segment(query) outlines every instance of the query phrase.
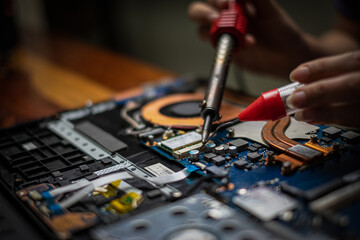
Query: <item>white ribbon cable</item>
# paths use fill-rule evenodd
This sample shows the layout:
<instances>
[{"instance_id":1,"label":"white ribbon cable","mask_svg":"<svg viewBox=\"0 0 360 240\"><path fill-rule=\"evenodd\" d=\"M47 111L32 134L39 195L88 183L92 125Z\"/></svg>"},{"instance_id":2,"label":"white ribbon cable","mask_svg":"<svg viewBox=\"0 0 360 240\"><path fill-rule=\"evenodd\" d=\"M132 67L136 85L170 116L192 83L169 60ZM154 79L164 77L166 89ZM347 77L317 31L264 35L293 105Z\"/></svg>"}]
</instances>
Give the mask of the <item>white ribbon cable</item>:
<instances>
[{"instance_id":1,"label":"white ribbon cable","mask_svg":"<svg viewBox=\"0 0 360 240\"><path fill-rule=\"evenodd\" d=\"M84 179L85 180L72 184L68 185L54 189L49 191L49 194L53 197L64 193L71 192L84 187L90 184L90 182L88 180Z\"/></svg>"},{"instance_id":2,"label":"white ribbon cable","mask_svg":"<svg viewBox=\"0 0 360 240\"><path fill-rule=\"evenodd\" d=\"M64 209L65 209L71 206L79 201L84 197L91 192L96 188L110 183L117 180L123 180L130 179L136 177L153 183L162 185L165 184L179 181L184 179L190 174L185 167L184 169L175 173L164 176L155 177L151 177L147 178L126 172L121 172L108 175L94 180L88 183L86 187L82 189L60 203L58 204Z\"/></svg>"},{"instance_id":3,"label":"white ribbon cable","mask_svg":"<svg viewBox=\"0 0 360 240\"><path fill-rule=\"evenodd\" d=\"M102 177L98 179L92 181L89 183L91 184L77 192L70 197L58 204L60 205L62 209L65 209L71 206L79 201L85 196L91 192L96 188L108 184L117 180L123 180L132 178L134 177L127 172L118 172L120 173L116 173Z\"/></svg>"},{"instance_id":4,"label":"white ribbon cable","mask_svg":"<svg viewBox=\"0 0 360 240\"><path fill-rule=\"evenodd\" d=\"M149 177L147 178L133 174L137 179L138 178L151 182L155 184L161 185L176 182L185 179L190 173L190 171L189 173L185 167L184 169L175 173L167 175L155 177Z\"/></svg>"}]
</instances>

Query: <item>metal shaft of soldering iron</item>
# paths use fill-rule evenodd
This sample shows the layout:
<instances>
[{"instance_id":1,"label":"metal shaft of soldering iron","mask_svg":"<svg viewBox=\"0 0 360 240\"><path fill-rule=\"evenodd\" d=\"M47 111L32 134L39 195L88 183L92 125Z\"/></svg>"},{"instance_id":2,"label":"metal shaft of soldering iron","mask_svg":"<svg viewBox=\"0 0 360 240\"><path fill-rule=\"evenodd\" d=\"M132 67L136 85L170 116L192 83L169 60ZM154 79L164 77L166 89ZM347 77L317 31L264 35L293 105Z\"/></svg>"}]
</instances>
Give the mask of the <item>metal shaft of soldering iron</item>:
<instances>
[{"instance_id":1,"label":"metal shaft of soldering iron","mask_svg":"<svg viewBox=\"0 0 360 240\"><path fill-rule=\"evenodd\" d=\"M220 118L219 112L221 104L226 81L228 71L230 63L232 53L235 47L235 39L229 34L223 34L219 37L215 60L211 73L208 87L205 98L204 105L202 108L201 115L204 120L204 123L202 131L202 143L204 144L208 138L211 131L212 125L213 122L219 120Z\"/></svg>"}]
</instances>

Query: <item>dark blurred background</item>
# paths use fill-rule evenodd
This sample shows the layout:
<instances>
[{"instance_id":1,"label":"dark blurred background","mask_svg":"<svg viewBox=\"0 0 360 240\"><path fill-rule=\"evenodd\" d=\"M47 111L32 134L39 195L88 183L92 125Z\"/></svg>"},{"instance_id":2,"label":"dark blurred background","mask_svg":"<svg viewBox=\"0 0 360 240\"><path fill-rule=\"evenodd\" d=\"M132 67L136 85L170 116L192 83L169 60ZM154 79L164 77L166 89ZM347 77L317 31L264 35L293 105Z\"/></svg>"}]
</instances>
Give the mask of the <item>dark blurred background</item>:
<instances>
[{"instance_id":1,"label":"dark blurred background","mask_svg":"<svg viewBox=\"0 0 360 240\"><path fill-rule=\"evenodd\" d=\"M49 1L41 0L24 1L16 0L2 0L3 12L7 12L8 18L7 22L2 19L1 38L16 42L13 35L20 31L39 32L66 35L72 38L80 39L85 42L97 45L112 51L122 53L132 57L178 73L192 72L204 75L208 74L213 55L213 49L197 37L196 25L187 18L187 10L190 0L173 1L163 0L152 1L142 0L121 1L109 0L88 0L84 1L62 0L53 0ZM304 29L315 34L320 34L331 26L334 13L332 1L328 0L291 0L281 0L280 3L300 25ZM10 44L3 41L2 48L6 48ZM12 25L17 30L11 31Z\"/></svg>"},{"instance_id":2,"label":"dark blurred background","mask_svg":"<svg viewBox=\"0 0 360 240\"><path fill-rule=\"evenodd\" d=\"M33 0L29 1L17 0L0 0L0 127L10 126L16 123L51 115L59 111L83 106L89 100L96 102L107 100L117 92L126 91L171 76L193 72L194 76L207 77L213 61L214 48L197 37L197 25L189 20L186 12L191 0L159 0L155 1L139 0L124 1L118 0ZM335 11L331 0L279 0L279 2L305 31L318 35L328 29L332 24ZM237 90L256 97L262 92L283 85L289 79L281 79L241 70L232 66L228 75L227 86L233 90Z\"/></svg>"}]
</instances>

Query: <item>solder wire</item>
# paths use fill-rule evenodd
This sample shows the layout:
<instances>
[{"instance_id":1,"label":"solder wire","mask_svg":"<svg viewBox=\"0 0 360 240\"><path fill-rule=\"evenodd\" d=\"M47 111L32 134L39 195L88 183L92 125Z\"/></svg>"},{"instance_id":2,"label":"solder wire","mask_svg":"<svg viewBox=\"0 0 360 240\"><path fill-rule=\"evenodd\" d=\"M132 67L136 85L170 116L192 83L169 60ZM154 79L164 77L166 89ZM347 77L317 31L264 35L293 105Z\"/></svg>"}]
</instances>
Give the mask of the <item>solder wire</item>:
<instances>
[{"instance_id":1,"label":"solder wire","mask_svg":"<svg viewBox=\"0 0 360 240\"><path fill-rule=\"evenodd\" d=\"M217 127L213 133L207 138L203 145L204 146L208 141L214 137L219 130L225 127L227 127L235 124L240 122L241 121L238 118L234 119L234 120L223 123Z\"/></svg>"}]
</instances>

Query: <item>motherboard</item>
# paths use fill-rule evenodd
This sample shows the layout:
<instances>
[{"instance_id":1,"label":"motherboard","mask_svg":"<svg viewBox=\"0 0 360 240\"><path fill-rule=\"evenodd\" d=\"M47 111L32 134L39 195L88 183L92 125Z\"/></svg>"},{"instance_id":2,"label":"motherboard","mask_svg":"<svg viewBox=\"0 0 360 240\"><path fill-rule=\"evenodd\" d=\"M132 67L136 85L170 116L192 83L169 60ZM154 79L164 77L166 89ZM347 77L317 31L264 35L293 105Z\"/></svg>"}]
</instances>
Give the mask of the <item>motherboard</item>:
<instances>
[{"instance_id":1,"label":"motherboard","mask_svg":"<svg viewBox=\"0 0 360 240\"><path fill-rule=\"evenodd\" d=\"M192 239L203 240L294 239L360 239L360 134L356 131L334 126L312 125L297 121L291 117L269 122L244 122L234 121L244 105L225 99L221 109L222 118L214 127L220 126L216 134L204 145L201 141L201 124L199 103L204 95L198 91L200 83L180 78L170 82L144 88L142 93L129 97L117 97L111 100L60 113L55 116L18 125L0 131L0 172L1 192L19 209L17 217L27 221L40 232L43 239L161 239L165 240ZM0 237L6 239L8 232L0 232ZM12 235L20 231L14 225Z\"/></svg>"}]
</instances>

